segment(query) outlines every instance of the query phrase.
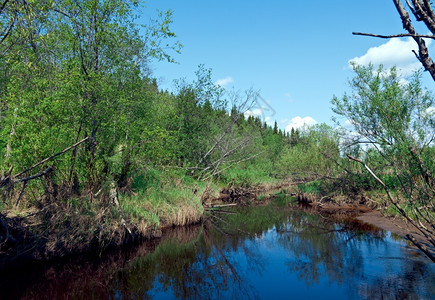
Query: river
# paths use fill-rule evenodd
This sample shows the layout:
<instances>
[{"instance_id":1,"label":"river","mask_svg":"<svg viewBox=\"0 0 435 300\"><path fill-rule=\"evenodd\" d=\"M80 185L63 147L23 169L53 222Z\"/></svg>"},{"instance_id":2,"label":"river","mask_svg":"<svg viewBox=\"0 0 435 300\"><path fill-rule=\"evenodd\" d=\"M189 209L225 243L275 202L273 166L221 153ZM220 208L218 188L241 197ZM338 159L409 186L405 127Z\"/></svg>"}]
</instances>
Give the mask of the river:
<instances>
[{"instance_id":1,"label":"river","mask_svg":"<svg viewBox=\"0 0 435 300\"><path fill-rule=\"evenodd\" d=\"M435 299L435 265L406 242L393 234L348 218L330 218L304 210L271 205L263 207L241 208L223 213L209 212L202 224L165 231L161 239L107 254L98 257L76 257L52 263L48 266L35 265L16 270L0 280L1 298L45 299L86 298L115 299L172 299L177 298L200 299L402 299Z\"/></svg>"}]
</instances>

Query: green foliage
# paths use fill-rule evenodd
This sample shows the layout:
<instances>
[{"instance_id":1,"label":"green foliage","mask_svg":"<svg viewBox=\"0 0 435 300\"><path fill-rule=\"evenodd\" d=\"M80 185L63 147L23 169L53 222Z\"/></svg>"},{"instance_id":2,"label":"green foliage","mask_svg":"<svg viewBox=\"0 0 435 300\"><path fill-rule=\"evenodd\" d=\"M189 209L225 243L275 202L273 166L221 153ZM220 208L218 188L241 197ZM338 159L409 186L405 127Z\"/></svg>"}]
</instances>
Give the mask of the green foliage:
<instances>
[{"instance_id":1,"label":"green foliage","mask_svg":"<svg viewBox=\"0 0 435 300\"><path fill-rule=\"evenodd\" d=\"M341 99L334 97L332 101L334 106L333 111L339 115L345 116L350 121L360 136L366 138L371 143L379 145L384 155L392 155L396 151L406 151L407 147L422 148L431 142L435 120L429 113L435 103L431 94L422 88L420 78L422 74L416 73L408 83L403 83L394 68L388 71L383 70L382 66L376 70L371 66L365 67L353 65L356 75L349 83L353 91L352 95L345 94Z\"/></svg>"},{"instance_id":2,"label":"green foliage","mask_svg":"<svg viewBox=\"0 0 435 300\"><path fill-rule=\"evenodd\" d=\"M228 185L241 186L248 184L256 184L260 183L273 182L274 180L270 175L270 173L273 168L272 163L263 162L255 160L255 163L249 163L235 166L227 170L220 175L220 180L224 183Z\"/></svg>"},{"instance_id":3,"label":"green foliage","mask_svg":"<svg viewBox=\"0 0 435 300\"><path fill-rule=\"evenodd\" d=\"M299 134L294 133L292 138L290 137L290 146L283 149L278 166L280 173L289 174L302 174L320 176L333 176L341 171L337 166L339 159L340 161L339 138L338 132L325 124L320 124L307 129Z\"/></svg>"},{"instance_id":4,"label":"green foliage","mask_svg":"<svg viewBox=\"0 0 435 300\"><path fill-rule=\"evenodd\" d=\"M386 71L381 67L375 71L373 66L363 67L354 65L356 76L349 82L354 94L349 95L345 94L341 99L334 97L332 101L336 113L347 118L354 127L357 135L352 142L362 142L370 144L365 160L374 167L392 188L400 186L406 197L410 200L415 197L428 200L433 198L435 191L433 176L433 165L434 157L431 143L433 139L435 124L435 120L432 113L434 104L434 97L421 86L421 74L417 73L405 83L401 79L394 68ZM422 194L413 192L418 189Z\"/></svg>"}]
</instances>

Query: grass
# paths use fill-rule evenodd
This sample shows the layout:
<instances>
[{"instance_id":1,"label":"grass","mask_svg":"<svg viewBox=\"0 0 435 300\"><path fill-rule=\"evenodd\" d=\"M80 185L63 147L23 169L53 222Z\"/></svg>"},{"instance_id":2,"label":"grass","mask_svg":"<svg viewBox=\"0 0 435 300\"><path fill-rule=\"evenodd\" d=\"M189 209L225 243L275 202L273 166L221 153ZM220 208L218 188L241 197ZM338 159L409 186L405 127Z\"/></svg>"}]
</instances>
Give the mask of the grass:
<instances>
[{"instance_id":1,"label":"grass","mask_svg":"<svg viewBox=\"0 0 435 300\"><path fill-rule=\"evenodd\" d=\"M136 193L132 195L120 195L120 204L126 216L135 223L143 222L149 226L156 228L163 226L181 226L190 223L197 222L201 218L203 211L201 196L207 185L203 182L199 182L181 173L173 172L164 172L153 169L144 174L138 174L134 177L132 186Z\"/></svg>"},{"instance_id":2,"label":"grass","mask_svg":"<svg viewBox=\"0 0 435 300\"><path fill-rule=\"evenodd\" d=\"M320 194L321 190L321 184L322 184L321 180L315 180L317 181L313 181L298 185L298 188L301 192L308 193Z\"/></svg>"},{"instance_id":3,"label":"grass","mask_svg":"<svg viewBox=\"0 0 435 300\"><path fill-rule=\"evenodd\" d=\"M245 167L238 165L231 168L227 170L221 175L220 179L224 184L229 185L238 186L253 185L263 183L271 183L279 181L268 174L270 173L266 167L256 166L250 164Z\"/></svg>"}]
</instances>

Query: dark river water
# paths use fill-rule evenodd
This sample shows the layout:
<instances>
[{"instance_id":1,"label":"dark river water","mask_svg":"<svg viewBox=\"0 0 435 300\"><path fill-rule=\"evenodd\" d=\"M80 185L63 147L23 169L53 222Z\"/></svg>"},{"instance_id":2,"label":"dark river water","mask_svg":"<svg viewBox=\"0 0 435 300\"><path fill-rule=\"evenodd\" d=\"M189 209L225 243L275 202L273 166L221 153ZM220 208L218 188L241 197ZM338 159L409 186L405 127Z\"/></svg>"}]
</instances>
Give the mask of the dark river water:
<instances>
[{"instance_id":1,"label":"dark river water","mask_svg":"<svg viewBox=\"0 0 435 300\"><path fill-rule=\"evenodd\" d=\"M0 280L1 299L93 299L171 299L178 298L201 299L429 299L435 299L435 265L398 237L374 227L343 218L332 221L323 216L301 210L291 210L281 207L268 206L241 209L236 214L218 213L209 213L203 224L167 231L161 240L105 255L99 259L82 257L45 266L33 266L13 272Z\"/></svg>"}]
</instances>

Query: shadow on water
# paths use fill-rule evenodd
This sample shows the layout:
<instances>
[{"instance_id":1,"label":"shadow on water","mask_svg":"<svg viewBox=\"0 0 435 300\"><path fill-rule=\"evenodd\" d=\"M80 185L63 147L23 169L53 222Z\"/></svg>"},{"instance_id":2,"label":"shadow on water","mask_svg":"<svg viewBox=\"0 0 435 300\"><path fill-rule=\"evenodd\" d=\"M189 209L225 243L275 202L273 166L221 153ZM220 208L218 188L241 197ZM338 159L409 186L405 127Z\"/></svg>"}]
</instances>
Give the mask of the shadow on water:
<instances>
[{"instance_id":1,"label":"shadow on water","mask_svg":"<svg viewBox=\"0 0 435 300\"><path fill-rule=\"evenodd\" d=\"M406 246L404 242L393 239L390 234L371 226L347 219L331 221L321 215L299 210L293 210L280 207L269 206L238 209L237 214L210 213L201 225L174 229L167 232L159 243L145 243L139 246L108 255L100 259L81 258L44 267L36 267L17 271L0 281L3 296L7 298L44 298L48 299L71 298L120 298L124 299L139 298L145 299L184 298L265 298L312 297L342 299L377 299L416 298L429 299L435 296L435 267L425 258Z\"/></svg>"}]
</instances>

